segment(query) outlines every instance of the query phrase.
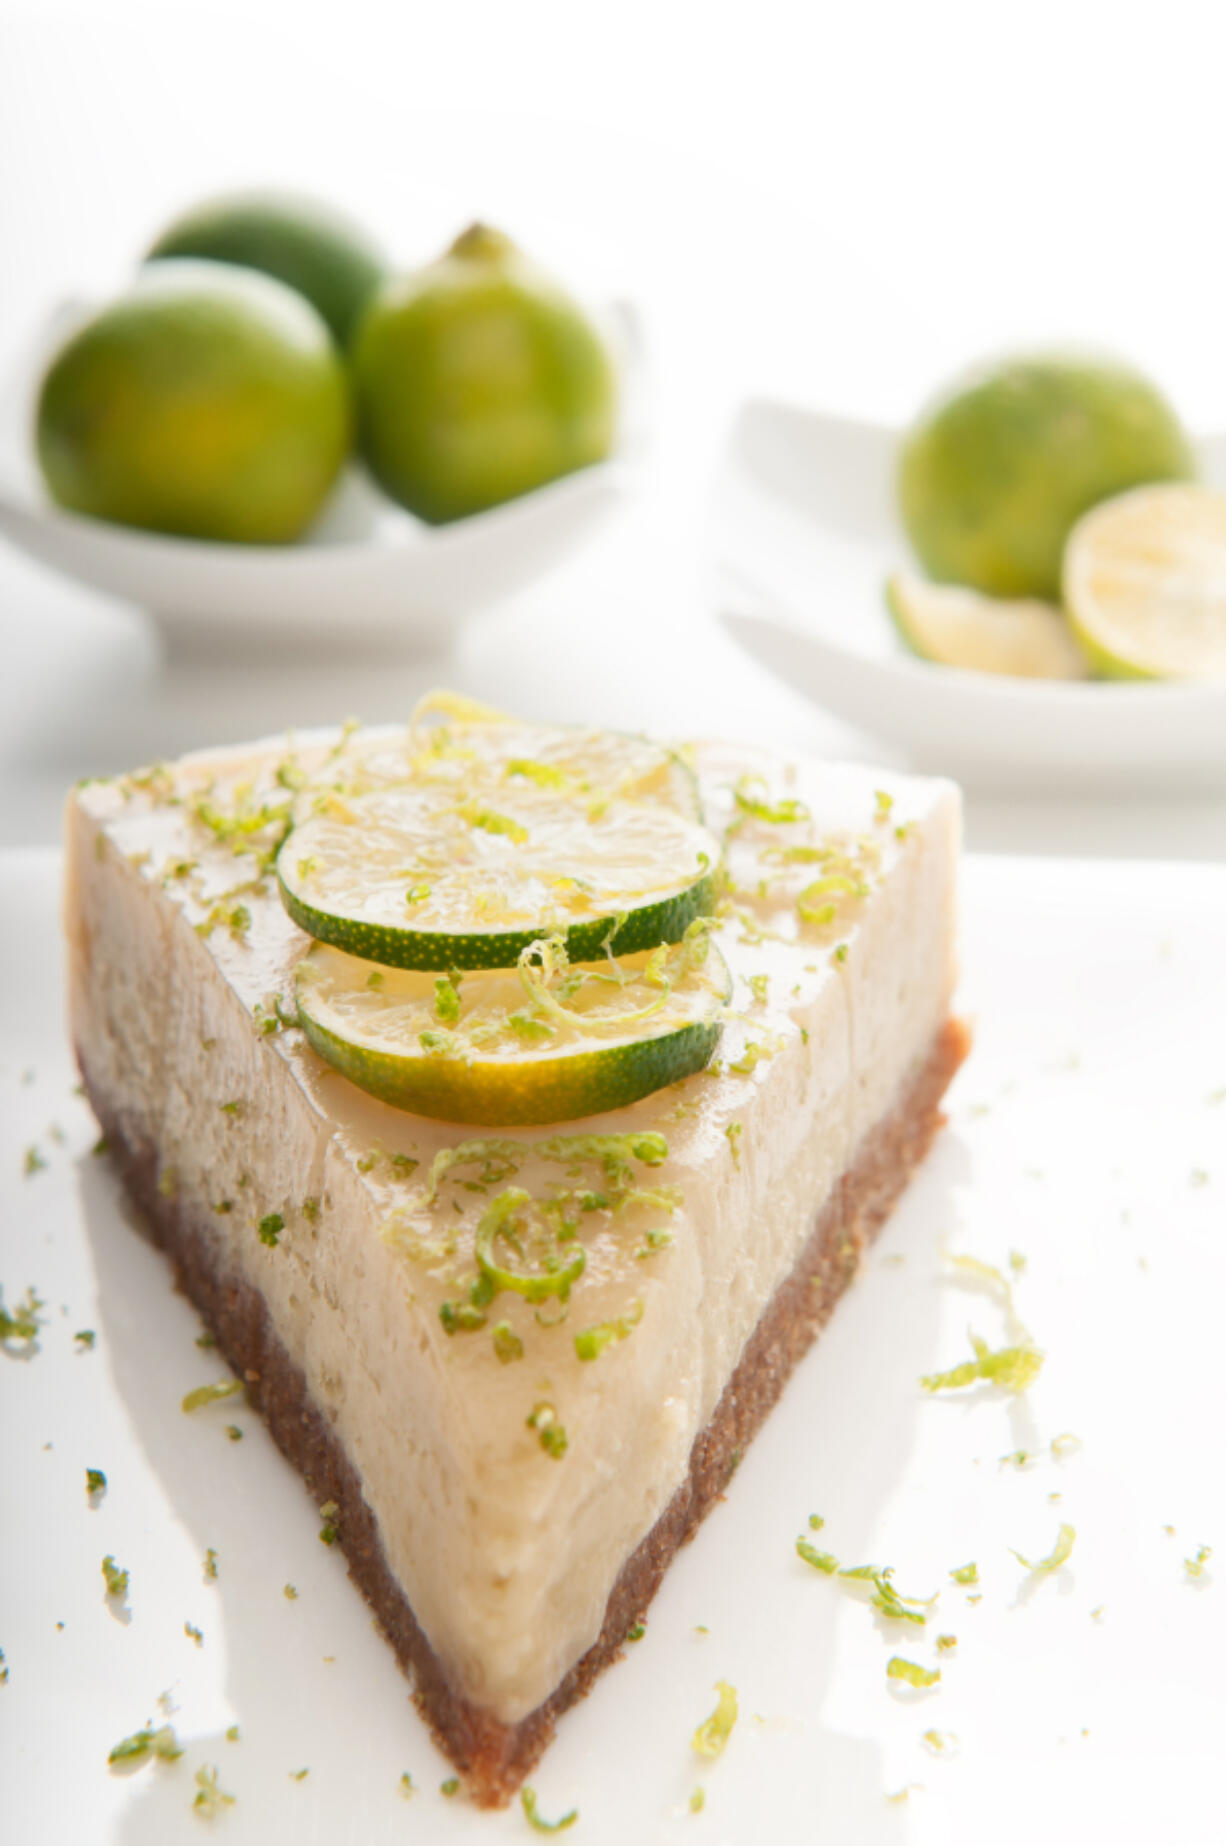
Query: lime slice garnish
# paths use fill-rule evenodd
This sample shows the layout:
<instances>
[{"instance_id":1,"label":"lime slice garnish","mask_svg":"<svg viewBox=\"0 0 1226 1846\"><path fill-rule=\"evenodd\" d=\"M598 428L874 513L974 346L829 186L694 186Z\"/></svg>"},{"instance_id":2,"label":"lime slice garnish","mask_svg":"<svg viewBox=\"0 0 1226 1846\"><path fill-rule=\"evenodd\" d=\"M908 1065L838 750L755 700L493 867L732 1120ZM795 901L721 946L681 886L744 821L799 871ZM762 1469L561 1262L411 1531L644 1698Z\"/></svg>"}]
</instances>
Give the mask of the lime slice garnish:
<instances>
[{"instance_id":1,"label":"lime slice garnish","mask_svg":"<svg viewBox=\"0 0 1226 1846\"><path fill-rule=\"evenodd\" d=\"M1064 558L1064 593L1071 621L1097 670L1111 677L1226 679L1226 494L1193 484L1141 488L1099 506L1081 520L1070 535Z\"/></svg>"},{"instance_id":2,"label":"lime slice garnish","mask_svg":"<svg viewBox=\"0 0 1226 1846\"><path fill-rule=\"evenodd\" d=\"M342 754L314 774L294 805L297 821L324 810L330 790L348 797L396 786L433 788L471 797L478 792L496 808L506 796L537 790L591 812L612 801L640 801L669 807L691 820L702 821L696 776L678 752L632 734L575 727L531 725L500 716L452 694L434 693L421 701L408 728L393 735L377 732L352 737Z\"/></svg>"},{"instance_id":3,"label":"lime slice garnish","mask_svg":"<svg viewBox=\"0 0 1226 1846\"><path fill-rule=\"evenodd\" d=\"M315 1051L353 1082L392 1106L446 1120L490 1126L563 1122L622 1107L707 1065L715 1050L731 985L726 965L699 922L682 942L614 960L571 965L558 937L532 944L514 968L435 976L426 972L390 969L316 943L298 966L296 985L300 1022Z\"/></svg>"},{"instance_id":4,"label":"lime slice garnish","mask_svg":"<svg viewBox=\"0 0 1226 1846\"><path fill-rule=\"evenodd\" d=\"M276 862L288 914L308 933L349 953L397 967L438 970L512 966L532 941L558 934L572 960L593 960L608 949L624 954L680 939L694 918L711 912L720 847L712 834L669 808L616 800L588 808L539 789L500 789L497 806L484 791L465 797L460 790L396 787L350 799L332 795L327 808L291 831Z\"/></svg>"},{"instance_id":5,"label":"lime slice garnish","mask_svg":"<svg viewBox=\"0 0 1226 1846\"><path fill-rule=\"evenodd\" d=\"M1060 609L1043 601L996 599L959 586L937 584L898 573L886 581L887 606L902 640L912 652L934 663L1002 675L1049 679L1085 678L1088 666Z\"/></svg>"}]
</instances>

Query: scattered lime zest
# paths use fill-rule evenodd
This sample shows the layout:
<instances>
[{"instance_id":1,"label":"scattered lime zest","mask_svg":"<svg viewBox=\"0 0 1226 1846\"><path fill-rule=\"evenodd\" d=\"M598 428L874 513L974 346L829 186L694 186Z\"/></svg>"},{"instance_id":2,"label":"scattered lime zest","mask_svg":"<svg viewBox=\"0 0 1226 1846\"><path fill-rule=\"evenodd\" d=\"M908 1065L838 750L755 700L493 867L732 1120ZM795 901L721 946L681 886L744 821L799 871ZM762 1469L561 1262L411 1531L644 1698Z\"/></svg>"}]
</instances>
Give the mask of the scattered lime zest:
<instances>
[{"instance_id":1,"label":"scattered lime zest","mask_svg":"<svg viewBox=\"0 0 1226 1846\"><path fill-rule=\"evenodd\" d=\"M564 1301L586 1265L586 1248L579 1243L566 1262L554 1269L528 1274L510 1270L494 1260L494 1247L499 1238L507 1239L514 1234L523 1214L532 1204L532 1196L521 1188L511 1186L494 1199L482 1214L478 1224L474 1248L477 1262L494 1295L509 1289L536 1303L555 1296Z\"/></svg>"},{"instance_id":2,"label":"scattered lime zest","mask_svg":"<svg viewBox=\"0 0 1226 1846\"><path fill-rule=\"evenodd\" d=\"M800 892L795 900L797 913L802 923L823 927L834 921L838 912L839 902L845 898L858 899L868 895L869 887L863 876L837 872L830 872L813 881Z\"/></svg>"},{"instance_id":3,"label":"scattered lime zest","mask_svg":"<svg viewBox=\"0 0 1226 1846\"><path fill-rule=\"evenodd\" d=\"M492 1340L495 1353L500 1363L507 1364L523 1358L524 1345L520 1336L516 1334L508 1321L504 1320L495 1325L492 1331Z\"/></svg>"},{"instance_id":4,"label":"scattered lime zest","mask_svg":"<svg viewBox=\"0 0 1226 1846\"><path fill-rule=\"evenodd\" d=\"M0 1347L7 1349L12 1345L22 1346L27 1353L36 1350L38 1329L41 1324L39 1311L46 1305L32 1287L28 1287L24 1299L12 1310L7 1309L4 1304L2 1288L0 1291Z\"/></svg>"},{"instance_id":5,"label":"scattered lime zest","mask_svg":"<svg viewBox=\"0 0 1226 1846\"><path fill-rule=\"evenodd\" d=\"M1011 1547L1012 1553L1027 1571L1037 1575L1049 1574L1060 1568L1068 1559L1073 1551L1076 1535L1075 1529L1071 1524L1061 1523L1053 1549L1049 1555L1036 1561L1029 1560Z\"/></svg>"},{"instance_id":6,"label":"scattered lime zest","mask_svg":"<svg viewBox=\"0 0 1226 1846\"><path fill-rule=\"evenodd\" d=\"M458 1022L460 1014L459 983L459 974L436 977L434 983L435 996L434 1001L435 1016L445 1025L453 1025Z\"/></svg>"},{"instance_id":7,"label":"scattered lime zest","mask_svg":"<svg viewBox=\"0 0 1226 1846\"><path fill-rule=\"evenodd\" d=\"M172 1725L165 1724L159 1727L147 1727L136 1731L113 1746L108 1755L108 1765L132 1765L151 1755L170 1762L183 1755Z\"/></svg>"},{"instance_id":8,"label":"scattered lime zest","mask_svg":"<svg viewBox=\"0 0 1226 1846\"><path fill-rule=\"evenodd\" d=\"M212 1818L224 1808L234 1805L235 1797L221 1789L218 1778L218 1771L215 1766L203 1765L196 1771L195 1779L197 1791L192 1804L193 1810L205 1818Z\"/></svg>"},{"instance_id":9,"label":"scattered lime zest","mask_svg":"<svg viewBox=\"0 0 1226 1846\"><path fill-rule=\"evenodd\" d=\"M75 1345L82 1351L92 1350L96 1343L96 1332L92 1329L83 1329L74 1333L73 1337Z\"/></svg>"},{"instance_id":10,"label":"scattered lime zest","mask_svg":"<svg viewBox=\"0 0 1226 1846\"><path fill-rule=\"evenodd\" d=\"M699 1785L692 1792L689 1798L689 1810L693 1815L702 1812L705 1806L705 1789Z\"/></svg>"},{"instance_id":11,"label":"scattered lime zest","mask_svg":"<svg viewBox=\"0 0 1226 1846\"><path fill-rule=\"evenodd\" d=\"M568 1446L566 1430L558 1421L555 1407L547 1402L539 1402L526 1419L526 1426L536 1431L541 1448L553 1459L562 1459Z\"/></svg>"},{"instance_id":12,"label":"scattered lime zest","mask_svg":"<svg viewBox=\"0 0 1226 1846\"><path fill-rule=\"evenodd\" d=\"M471 826L490 833L507 837L515 844L521 844L529 839L529 829L514 818L471 802L463 805L456 810L459 817Z\"/></svg>"},{"instance_id":13,"label":"scattered lime zest","mask_svg":"<svg viewBox=\"0 0 1226 1846\"><path fill-rule=\"evenodd\" d=\"M955 1734L941 1732L932 1727L923 1734L921 1740L933 1755L950 1754L957 1749L958 1739Z\"/></svg>"},{"instance_id":14,"label":"scattered lime zest","mask_svg":"<svg viewBox=\"0 0 1226 1846\"><path fill-rule=\"evenodd\" d=\"M128 1570L118 1566L113 1556L109 1554L102 1560L101 1569L106 1585L106 1595L123 1601L129 1590L130 1574Z\"/></svg>"},{"instance_id":15,"label":"scattered lime zest","mask_svg":"<svg viewBox=\"0 0 1226 1846\"><path fill-rule=\"evenodd\" d=\"M36 1144L31 1144L26 1148L23 1159L23 1176L28 1178L47 1168L48 1163L46 1158Z\"/></svg>"},{"instance_id":16,"label":"scattered lime zest","mask_svg":"<svg viewBox=\"0 0 1226 1846\"><path fill-rule=\"evenodd\" d=\"M91 1497L105 1495L107 1488L107 1478L105 1472L99 1469L87 1468L86 1473L87 1495Z\"/></svg>"},{"instance_id":17,"label":"scattered lime zest","mask_svg":"<svg viewBox=\"0 0 1226 1846\"><path fill-rule=\"evenodd\" d=\"M243 1388L242 1381L231 1377L198 1387L187 1393L181 1401L181 1410L188 1413L241 1392Z\"/></svg>"},{"instance_id":18,"label":"scattered lime zest","mask_svg":"<svg viewBox=\"0 0 1226 1846\"><path fill-rule=\"evenodd\" d=\"M938 1652L948 1652L957 1648L957 1637L951 1634L941 1634L936 1637L935 1645Z\"/></svg>"},{"instance_id":19,"label":"scattered lime zest","mask_svg":"<svg viewBox=\"0 0 1226 1846\"><path fill-rule=\"evenodd\" d=\"M408 1799L416 1792L411 1773L406 1771L401 1774L398 1785L402 1797Z\"/></svg>"},{"instance_id":20,"label":"scattered lime zest","mask_svg":"<svg viewBox=\"0 0 1226 1846\"><path fill-rule=\"evenodd\" d=\"M808 821L811 817L809 807L799 799L787 797L772 801L765 795L756 795L753 790L768 788L765 780L759 776L743 775L732 790L735 803L741 815L770 825L789 825Z\"/></svg>"},{"instance_id":21,"label":"scattered lime zest","mask_svg":"<svg viewBox=\"0 0 1226 1846\"><path fill-rule=\"evenodd\" d=\"M203 1567L205 1578L211 1581L215 1581L219 1578L218 1554L215 1548L210 1547L206 1550Z\"/></svg>"},{"instance_id":22,"label":"scattered lime zest","mask_svg":"<svg viewBox=\"0 0 1226 1846\"><path fill-rule=\"evenodd\" d=\"M863 1584L872 1588L871 1604L887 1619L905 1621L922 1626L926 1624L929 1610L937 1600L936 1594L926 1600L903 1595L894 1588L892 1581L892 1567L881 1568L871 1564L855 1567L839 1568L838 1578L855 1586Z\"/></svg>"},{"instance_id":23,"label":"scattered lime zest","mask_svg":"<svg viewBox=\"0 0 1226 1846\"><path fill-rule=\"evenodd\" d=\"M886 1669L887 1677L892 1680L902 1681L914 1688L921 1689L929 1688L939 1682L941 1675L940 1668L929 1669L895 1654L889 1659Z\"/></svg>"},{"instance_id":24,"label":"scattered lime zest","mask_svg":"<svg viewBox=\"0 0 1226 1846\"><path fill-rule=\"evenodd\" d=\"M582 1330L574 1335L574 1345L577 1358L582 1361L592 1361L598 1358L609 1345L627 1339L640 1322L643 1314L643 1302L637 1299L625 1315Z\"/></svg>"},{"instance_id":25,"label":"scattered lime zest","mask_svg":"<svg viewBox=\"0 0 1226 1846\"><path fill-rule=\"evenodd\" d=\"M961 1388L979 1381L990 1382L1018 1395L1028 1389L1038 1376L1043 1364L1044 1354L1038 1347L1027 1341L992 1351L984 1340L973 1334L970 1339L976 1356L944 1372L924 1375L919 1381L923 1389L932 1392Z\"/></svg>"},{"instance_id":26,"label":"scattered lime zest","mask_svg":"<svg viewBox=\"0 0 1226 1846\"><path fill-rule=\"evenodd\" d=\"M886 791L878 789L874 791L875 809L874 819L878 822L883 822L887 820L894 805L894 797Z\"/></svg>"},{"instance_id":27,"label":"scattered lime zest","mask_svg":"<svg viewBox=\"0 0 1226 1846\"><path fill-rule=\"evenodd\" d=\"M339 1521L340 1511L339 1504L332 1499L319 1506L319 1514L323 1523L318 1535L320 1542L328 1546L334 1545L339 1537Z\"/></svg>"},{"instance_id":28,"label":"scattered lime zest","mask_svg":"<svg viewBox=\"0 0 1226 1846\"><path fill-rule=\"evenodd\" d=\"M530 781L538 787L560 791L570 787L571 778L557 766L535 760L520 758L509 760L504 770L505 779L521 778Z\"/></svg>"},{"instance_id":29,"label":"scattered lime zest","mask_svg":"<svg viewBox=\"0 0 1226 1846\"><path fill-rule=\"evenodd\" d=\"M738 1704L736 1690L728 1682L720 1680L714 1684L719 1698L715 1710L696 1730L691 1740L691 1749L700 1757L710 1759L718 1757L724 1749L738 1717Z\"/></svg>"},{"instance_id":30,"label":"scattered lime zest","mask_svg":"<svg viewBox=\"0 0 1226 1846\"><path fill-rule=\"evenodd\" d=\"M741 1159L740 1140L743 1130L743 1126L738 1120L728 1124L724 1132L730 1146L734 1164L739 1167Z\"/></svg>"},{"instance_id":31,"label":"scattered lime zest","mask_svg":"<svg viewBox=\"0 0 1226 1846\"><path fill-rule=\"evenodd\" d=\"M635 1643L641 1640L646 1634L646 1624L640 1620L635 1622L627 1632L626 1637L627 1642Z\"/></svg>"},{"instance_id":32,"label":"scattered lime zest","mask_svg":"<svg viewBox=\"0 0 1226 1846\"><path fill-rule=\"evenodd\" d=\"M952 1580L962 1585L973 1585L978 1583L979 1576L977 1563L971 1562L963 1566L952 1569L949 1574Z\"/></svg>"},{"instance_id":33,"label":"scattered lime zest","mask_svg":"<svg viewBox=\"0 0 1226 1846\"><path fill-rule=\"evenodd\" d=\"M764 1056L770 1056L757 1041L747 1042L740 1058L728 1064L728 1070L738 1074L750 1075Z\"/></svg>"},{"instance_id":34,"label":"scattered lime zest","mask_svg":"<svg viewBox=\"0 0 1226 1846\"><path fill-rule=\"evenodd\" d=\"M432 1160L424 1203L433 1204L443 1181L456 1166L478 1165L494 1170L488 1183L497 1183L515 1173L524 1159L531 1155L569 1167L587 1160L602 1161L611 1180L624 1174L632 1178L628 1164L632 1159L650 1167L661 1165L668 1155L668 1144L664 1136L651 1130L641 1133L569 1135L550 1137L537 1142L488 1138L470 1140L442 1150Z\"/></svg>"},{"instance_id":35,"label":"scattered lime zest","mask_svg":"<svg viewBox=\"0 0 1226 1846\"><path fill-rule=\"evenodd\" d=\"M1066 1432L1058 1435L1051 1440L1050 1449L1054 1458L1063 1459L1079 1451L1082 1446L1081 1439L1071 1433Z\"/></svg>"},{"instance_id":36,"label":"scattered lime zest","mask_svg":"<svg viewBox=\"0 0 1226 1846\"><path fill-rule=\"evenodd\" d=\"M440 1785L440 1793L447 1798L451 1798L458 1794L460 1789L460 1781L458 1777L453 1776L444 1780Z\"/></svg>"},{"instance_id":37,"label":"scattered lime zest","mask_svg":"<svg viewBox=\"0 0 1226 1846\"><path fill-rule=\"evenodd\" d=\"M204 1638L201 1629L193 1624L185 1621L183 1627L184 1635L193 1640L197 1647L202 1647Z\"/></svg>"},{"instance_id":38,"label":"scattered lime zest","mask_svg":"<svg viewBox=\"0 0 1226 1846\"><path fill-rule=\"evenodd\" d=\"M295 1586L290 1583L286 1583L283 1588L283 1595L286 1600L292 1601L298 1599L299 1594Z\"/></svg>"},{"instance_id":39,"label":"scattered lime zest","mask_svg":"<svg viewBox=\"0 0 1226 1846\"><path fill-rule=\"evenodd\" d=\"M538 1832L551 1834L563 1831L575 1824L579 1816L577 1808L573 1809L556 1821L548 1822L538 1812L536 1794L530 1786L524 1786L521 1790L521 1804L525 1817L532 1829Z\"/></svg>"},{"instance_id":40,"label":"scattered lime zest","mask_svg":"<svg viewBox=\"0 0 1226 1846\"><path fill-rule=\"evenodd\" d=\"M825 1524L825 1520L823 1516L812 1512L808 1517L808 1524L810 1529L814 1531L821 1530Z\"/></svg>"},{"instance_id":41,"label":"scattered lime zest","mask_svg":"<svg viewBox=\"0 0 1226 1846\"><path fill-rule=\"evenodd\" d=\"M816 1549L805 1537L800 1537L794 1542L797 1555L814 1569L828 1576L836 1574L839 1568L837 1559L832 1554Z\"/></svg>"},{"instance_id":42,"label":"scattered lime zest","mask_svg":"<svg viewBox=\"0 0 1226 1846\"><path fill-rule=\"evenodd\" d=\"M1203 1579L1206 1573L1206 1566L1213 1555L1211 1547L1202 1544L1198 1548L1194 1556L1183 1560L1184 1569L1188 1578L1195 1580Z\"/></svg>"},{"instance_id":43,"label":"scattered lime zest","mask_svg":"<svg viewBox=\"0 0 1226 1846\"><path fill-rule=\"evenodd\" d=\"M259 1240L268 1247L277 1247L281 1233L285 1227L284 1215L278 1211L264 1215L259 1221L258 1230Z\"/></svg>"}]
</instances>

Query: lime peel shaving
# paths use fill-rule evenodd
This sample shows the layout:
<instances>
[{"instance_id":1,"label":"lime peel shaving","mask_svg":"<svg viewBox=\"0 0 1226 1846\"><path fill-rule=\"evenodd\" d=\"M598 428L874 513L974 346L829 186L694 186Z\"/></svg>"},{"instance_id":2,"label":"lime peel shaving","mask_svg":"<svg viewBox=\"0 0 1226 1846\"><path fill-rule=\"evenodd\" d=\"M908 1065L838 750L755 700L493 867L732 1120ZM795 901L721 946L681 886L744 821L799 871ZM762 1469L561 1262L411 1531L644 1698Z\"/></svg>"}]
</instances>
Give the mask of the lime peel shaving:
<instances>
[{"instance_id":1,"label":"lime peel shaving","mask_svg":"<svg viewBox=\"0 0 1226 1846\"><path fill-rule=\"evenodd\" d=\"M715 1711L697 1728L691 1740L691 1747L698 1756L708 1759L716 1758L721 1754L735 1725L738 1714L737 1690L726 1681L716 1681L718 1701Z\"/></svg>"},{"instance_id":2,"label":"lime peel shaving","mask_svg":"<svg viewBox=\"0 0 1226 1846\"><path fill-rule=\"evenodd\" d=\"M1071 1524L1061 1523L1053 1550L1048 1556L1036 1561L1029 1560L1011 1547L1012 1553L1027 1571L1037 1575L1050 1574L1065 1564L1072 1553L1076 1537L1076 1530Z\"/></svg>"},{"instance_id":3,"label":"lime peel shaving","mask_svg":"<svg viewBox=\"0 0 1226 1846\"><path fill-rule=\"evenodd\" d=\"M932 1687L941 1680L940 1668L928 1669L895 1654L888 1662L886 1670L889 1679L903 1682L918 1690Z\"/></svg>"},{"instance_id":4,"label":"lime peel shaving","mask_svg":"<svg viewBox=\"0 0 1226 1846\"><path fill-rule=\"evenodd\" d=\"M579 1815L577 1808L571 1810L556 1821L547 1821L538 1813L536 1793L529 1785L521 1789L521 1804L525 1817L533 1830L543 1833L557 1833L567 1829L577 1822Z\"/></svg>"}]
</instances>

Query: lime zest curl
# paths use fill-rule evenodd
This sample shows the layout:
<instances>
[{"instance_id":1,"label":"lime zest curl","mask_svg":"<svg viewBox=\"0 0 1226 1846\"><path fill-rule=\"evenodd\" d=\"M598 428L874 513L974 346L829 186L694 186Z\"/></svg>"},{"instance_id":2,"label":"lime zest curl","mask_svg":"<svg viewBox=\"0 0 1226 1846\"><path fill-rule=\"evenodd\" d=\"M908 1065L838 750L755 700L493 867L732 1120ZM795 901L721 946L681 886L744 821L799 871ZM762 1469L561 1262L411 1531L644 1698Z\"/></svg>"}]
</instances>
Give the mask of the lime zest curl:
<instances>
[{"instance_id":1,"label":"lime zest curl","mask_svg":"<svg viewBox=\"0 0 1226 1846\"><path fill-rule=\"evenodd\" d=\"M727 1682L720 1680L714 1684L719 1698L715 1710L696 1730L691 1740L691 1747L696 1755L706 1759L714 1759L721 1754L736 1723L738 1714L737 1690Z\"/></svg>"}]
</instances>

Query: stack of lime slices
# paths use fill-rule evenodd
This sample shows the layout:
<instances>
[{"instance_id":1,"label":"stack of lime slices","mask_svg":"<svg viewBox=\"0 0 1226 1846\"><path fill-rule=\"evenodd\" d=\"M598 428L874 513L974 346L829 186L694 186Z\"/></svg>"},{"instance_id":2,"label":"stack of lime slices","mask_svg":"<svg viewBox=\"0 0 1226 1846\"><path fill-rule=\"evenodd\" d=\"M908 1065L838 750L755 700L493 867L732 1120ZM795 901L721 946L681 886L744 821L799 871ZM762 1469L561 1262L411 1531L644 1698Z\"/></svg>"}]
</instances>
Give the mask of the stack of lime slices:
<instances>
[{"instance_id":1,"label":"stack of lime slices","mask_svg":"<svg viewBox=\"0 0 1226 1846\"><path fill-rule=\"evenodd\" d=\"M486 1126L558 1122L618 1109L707 1065L718 1042L731 978L709 934L720 846L700 821L694 777L673 752L616 734L527 727L462 707L458 723L410 726L404 747L367 752L344 783L304 789L276 866L282 899L291 917L316 941L296 970L299 1021L315 1050L350 1080L389 1104L421 1115Z\"/></svg>"}]
</instances>

